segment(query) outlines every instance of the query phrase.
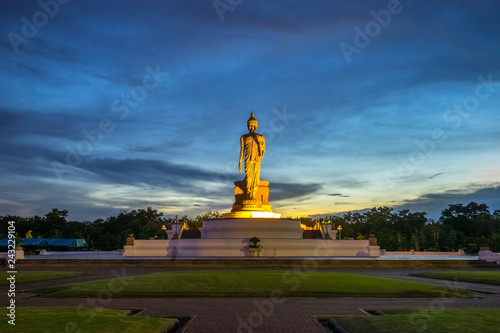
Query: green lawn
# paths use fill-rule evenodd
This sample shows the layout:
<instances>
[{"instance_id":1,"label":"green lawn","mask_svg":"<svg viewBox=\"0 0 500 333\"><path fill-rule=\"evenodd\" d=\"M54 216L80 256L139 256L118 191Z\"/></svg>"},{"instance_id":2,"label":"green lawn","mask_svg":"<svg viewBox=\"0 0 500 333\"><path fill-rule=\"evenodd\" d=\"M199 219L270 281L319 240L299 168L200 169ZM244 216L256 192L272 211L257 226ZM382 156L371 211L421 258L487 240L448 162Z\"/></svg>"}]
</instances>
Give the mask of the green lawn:
<instances>
[{"instance_id":1,"label":"green lawn","mask_svg":"<svg viewBox=\"0 0 500 333\"><path fill-rule=\"evenodd\" d=\"M479 283L485 284L500 285L500 270L498 271L436 271L414 274L416 276L438 279L448 280L455 281Z\"/></svg>"},{"instance_id":2,"label":"green lawn","mask_svg":"<svg viewBox=\"0 0 500 333\"><path fill-rule=\"evenodd\" d=\"M141 315L129 316L129 310L116 310L97 308L61 307L17 307L15 326L8 325L7 323L0 324L0 332L50 333L55 332L106 332L108 333L163 332L162 328L174 326L177 321L176 319L161 318L140 316ZM8 317L2 320L8 321Z\"/></svg>"},{"instance_id":3,"label":"green lawn","mask_svg":"<svg viewBox=\"0 0 500 333\"><path fill-rule=\"evenodd\" d=\"M50 280L59 279L83 275L83 273L67 271L17 271L16 278L16 284L21 283L26 283L42 281L46 280ZM0 274L1 278L0 279L0 285L8 285L10 281L7 281L7 277L10 277L11 274L7 274L5 271Z\"/></svg>"},{"instance_id":4,"label":"green lawn","mask_svg":"<svg viewBox=\"0 0 500 333\"><path fill-rule=\"evenodd\" d=\"M427 332L439 333L458 332L468 332L497 333L500 326L500 309L448 309L432 311L424 308L415 310L411 312L394 312L379 316L349 317L342 317L334 318L337 323L350 333L363 333L367 332L378 333L397 333L404 332L408 333Z\"/></svg>"},{"instance_id":5,"label":"green lawn","mask_svg":"<svg viewBox=\"0 0 500 333\"><path fill-rule=\"evenodd\" d=\"M352 274L331 272L317 272L266 270L204 270L202 271L179 271L155 273L127 278L121 282L110 279L77 283L57 289L48 289L37 291L48 297L94 297L97 292L109 289L118 297L269 297L274 291L278 296L299 297L437 297L450 297L467 294L468 292L433 286L422 283Z\"/></svg>"}]
</instances>

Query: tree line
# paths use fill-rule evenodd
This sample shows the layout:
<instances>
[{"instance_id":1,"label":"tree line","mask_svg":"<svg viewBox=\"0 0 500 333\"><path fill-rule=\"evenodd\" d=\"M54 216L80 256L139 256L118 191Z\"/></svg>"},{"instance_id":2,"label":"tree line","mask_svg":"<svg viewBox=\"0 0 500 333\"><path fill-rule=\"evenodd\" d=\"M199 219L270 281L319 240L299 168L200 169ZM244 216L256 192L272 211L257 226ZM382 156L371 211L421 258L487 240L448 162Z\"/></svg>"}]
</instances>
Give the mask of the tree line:
<instances>
[{"instance_id":1,"label":"tree line","mask_svg":"<svg viewBox=\"0 0 500 333\"><path fill-rule=\"evenodd\" d=\"M357 212L350 212L340 216L330 216L323 219L301 218L301 222L309 227L326 220L342 227L342 239L366 239L373 234L377 237L380 247L389 251L455 251L462 249L468 253L477 253L481 246L489 246L493 252L500 252L500 209L491 213L487 205L471 202L466 205L454 204L443 210L438 220L428 219L425 212L411 212L406 209L396 211L388 207L373 208L363 213ZM91 221L68 221L68 211L55 208L44 216L24 217L8 215L0 216L0 236L6 239L9 221L15 221L16 230L22 238L30 231L33 238L85 238L90 249L111 250L121 249L125 244L127 237L132 233L136 239L161 238L166 237L162 225L168 226L172 223L184 223L187 228L200 229L204 220L220 218L221 214L215 211L209 211L193 218L185 215L179 218L165 217L164 214L151 207L121 212L108 218Z\"/></svg>"},{"instance_id":2,"label":"tree line","mask_svg":"<svg viewBox=\"0 0 500 333\"><path fill-rule=\"evenodd\" d=\"M55 208L44 216L24 217L10 215L0 216L0 238L7 238L8 221L15 221L15 228L20 237L25 237L30 230L32 238L81 238L85 239L90 249L94 249L106 251L120 249L126 244L127 237L132 233L136 239L165 238L165 231L161 229L164 224L167 228L172 223L185 223L188 228L200 229L203 220L219 218L221 213L209 211L191 220L187 215L175 218L166 217L155 209L148 207L144 209L140 209L129 211L122 211L116 215L111 216L104 219L97 219L93 221L68 221L68 210L62 210Z\"/></svg>"},{"instance_id":3,"label":"tree line","mask_svg":"<svg viewBox=\"0 0 500 333\"><path fill-rule=\"evenodd\" d=\"M443 210L438 220L428 219L425 212L410 212L407 208L396 212L392 208L386 207L373 208L363 213L355 212L346 213L342 217L336 216L327 217L321 221L329 220L336 225L342 227L341 235L343 239L353 238L358 239L365 239L374 234L377 238L380 247L389 251L457 251L461 249L470 254L479 252L480 247L489 246L493 252L500 252L500 209L490 213L488 205L471 202L467 205L459 204L451 204ZM314 225L317 221L307 218L302 218L302 222L309 226Z\"/></svg>"}]
</instances>

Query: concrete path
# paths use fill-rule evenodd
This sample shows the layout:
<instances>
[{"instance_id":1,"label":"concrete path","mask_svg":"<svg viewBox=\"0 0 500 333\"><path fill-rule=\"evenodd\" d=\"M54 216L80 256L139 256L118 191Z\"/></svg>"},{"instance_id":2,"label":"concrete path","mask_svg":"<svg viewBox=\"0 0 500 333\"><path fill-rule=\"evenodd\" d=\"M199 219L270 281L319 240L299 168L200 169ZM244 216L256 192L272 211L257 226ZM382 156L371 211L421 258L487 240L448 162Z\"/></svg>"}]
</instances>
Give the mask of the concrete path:
<instances>
[{"instance_id":1,"label":"concrete path","mask_svg":"<svg viewBox=\"0 0 500 333\"><path fill-rule=\"evenodd\" d=\"M500 286L483 284L475 283L463 282L447 280L442 280L429 278L410 276L406 274L378 274L377 276L399 279L410 281L420 282L444 287L464 289L480 293L491 294L500 294Z\"/></svg>"}]
</instances>

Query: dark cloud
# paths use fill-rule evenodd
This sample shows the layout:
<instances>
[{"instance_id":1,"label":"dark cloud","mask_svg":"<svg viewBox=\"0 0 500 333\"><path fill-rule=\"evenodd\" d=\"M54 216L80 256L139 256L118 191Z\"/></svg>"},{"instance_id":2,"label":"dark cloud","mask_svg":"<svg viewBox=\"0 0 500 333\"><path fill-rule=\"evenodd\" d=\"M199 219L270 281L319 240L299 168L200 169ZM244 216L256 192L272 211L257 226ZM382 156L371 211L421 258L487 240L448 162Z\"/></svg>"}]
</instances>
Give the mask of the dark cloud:
<instances>
[{"instance_id":1,"label":"dark cloud","mask_svg":"<svg viewBox=\"0 0 500 333\"><path fill-rule=\"evenodd\" d=\"M430 193L423 195L416 199L408 201L401 205L394 207L398 209L409 209L413 211L422 211L427 212L428 217L436 219L441 215L441 212L451 204L461 203L465 205L472 201L481 204L483 203L490 207L492 212L500 207L500 185L482 188L477 188L482 185L479 185L470 184L469 189L449 190L442 193Z\"/></svg>"},{"instance_id":2,"label":"dark cloud","mask_svg":"<svg viewBox=\"0 0 500 333\"><path fill-rule=\"evenodd\" d=\"M484 203L489 207L492 214L494 210L500 209L500 185L496 184L485 185L483 184L470 184L469 190L465 189L448 190L442 193L430 193L423 195L418 198L413 200L409 200L402 204L398 205L386 204L396 211L406 209L415 212L427 212L427 217L437 220L440 216L442 211L447 208L451 204L461 204L466 205L472 201L480 204ZM348 212L357 213L363 213L370 210L372 207L350 211ZM349 211L341 212L329 213L323 215L331 215L342 216ZM346 202L334 202L339 205L352 204ZM390 201L391 204L396 201ZM320 215L313 215L316 217Z\"/></svg>"},{"instance_id":3,"label":"dark cloud","mask_svg":"<svg viewBox=\"0 0 500 333\"><path fill-rule=\"evenodd\" d=\"M343 180L338 180L334 181L335 186L346 188L361 188L365 187L369 182L368 181L364 181L353 179L345 179Z\"/></svg>"},{"instance_id":4,"label":"dark cloud","mask_svg":"<svg viewBox=\"0 0 500 333\"><path fill-rule=\"evenodd\" d=\"M349 196L341 194L342 193L331 193L333 194L328 194L329 196L342 197L349 197Z\"/></svg>"},{"instance_id":5,"label":"dark cloud","mask_svg":"<svg viewBox=\"0 0 500 333\"><path fill-rule=\"evenodd\" d=\"M20 68L25 69L37 75L42 76L40 75L45 75L45 73L43 73L36 69L30 66L25 65L21 64L17 64L17 68Z\"/></svg>"},{"instance_id":6,"label":"dark cloud","mask_svg":"<svg viewBox=\"0 0 500 333\"><path fill-rule=\"evenodd\" d=\"M81 168L98 176L107 182L131 185L137 186L150 185L158 187L170 187L181 188L192 187L196 181L208 182L223 183L230 179L235 179L239 176L235 174L230 174L213 172L200 168L194 167L190 165L175 164L165 161L156 160L134 159L94 158L82 163Z\"/></svg>"},{"instance_id":7,"label":"dark cloud","mask_svg":"<svg viewBox=\"0 0 500 333\"><path fill-rule=\"evenodd\" d=\"M308 196L314 194L322 189L322 185L315 183L304 184L298 183L270 183L270 200L275 201L290 199L294 198L295 199Z\"/></svg>"},{"instance_id":8,"label":"dark cloud","mask_svg":"<svg viewBox=\"0 0 500 333\"><path fill-rule=\"evenodd\" d=\"M89 114L83 110L80 112L65 113L61 112L47 113L23 110L0 110L0 138L13 140L21 138L25 140L38 136L43 136L47 138L53 138L76 141L87 140L82 131L85 129L90 130L99 126L99 121L103 118L93 114Z\"/></svg>"},{"instance_id":9,"label":"dark cloud","mask_svg":"<svg viewBox=\"0 0 500 333\"><path fill-rule=\"evenodd\" d=\"M436 173L431 175L423 173L415 172L415 174L410 176L399 177L396 181L398 184L413 183L423 182L434 179L438 177L444 173Z\"/></svg>"}]
</instances>

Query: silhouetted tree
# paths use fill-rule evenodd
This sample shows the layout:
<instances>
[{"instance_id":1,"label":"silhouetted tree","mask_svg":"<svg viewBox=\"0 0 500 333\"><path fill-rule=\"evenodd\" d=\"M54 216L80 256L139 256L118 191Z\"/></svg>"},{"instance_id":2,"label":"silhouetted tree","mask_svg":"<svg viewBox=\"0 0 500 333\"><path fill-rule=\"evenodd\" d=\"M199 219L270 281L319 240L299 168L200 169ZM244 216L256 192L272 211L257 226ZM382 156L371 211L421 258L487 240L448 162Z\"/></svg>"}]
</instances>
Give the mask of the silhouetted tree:
<instances>
[{"instance_id":1,"label":"silhouetted tree","mask_svg":"<svg viewBox=\"0 0 500 333\"><path fill-rule=\"evenodd\" d=\"M208 211L197 216L194 221L189 221L187 215L182 218L187 221L190 228L196 229L200 229L203 225L203 221L209 220L218 219L222 218L223 214L216 211L208 210L210 211Z\"/></svg>"}]
</instances>

